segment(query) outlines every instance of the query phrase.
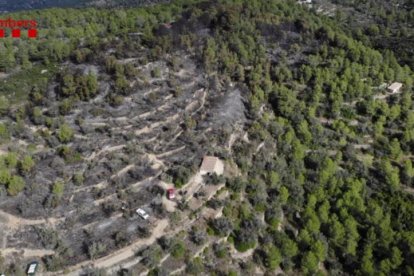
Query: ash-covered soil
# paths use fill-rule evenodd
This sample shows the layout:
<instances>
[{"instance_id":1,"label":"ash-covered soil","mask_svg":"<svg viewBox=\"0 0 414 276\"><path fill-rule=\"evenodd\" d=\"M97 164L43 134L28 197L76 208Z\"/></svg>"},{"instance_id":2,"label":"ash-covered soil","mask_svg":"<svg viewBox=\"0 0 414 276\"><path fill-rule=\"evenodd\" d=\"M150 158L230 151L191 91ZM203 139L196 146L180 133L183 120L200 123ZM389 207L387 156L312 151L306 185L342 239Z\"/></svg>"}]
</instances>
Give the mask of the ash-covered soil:
<instances>
[{"instance_id":1,"label":"ash-covered soil","mask_svg":"<svg viewBox=\"0 0 414 276\"><path fill-rule=\"evenodd\" d=\"M2 248L33 249L52 250L64 259L66 264L75 264L88 259L102 256L135 240L149 236L154 222L169 216L161 202L165 192L159 185L169 172L181 166L196 171L204 155L209 154L224 157L227 143L234 127L245 121L243 97L243 89L231 83L219 83L217 76L209 76L196 66L196 62L183 53L176 53L181 65L174 70L165 59L139 66L134 58L117 61L124 63L132 63L141 73L140 77L129 84L134 92L125 97L122 104L115 108L109 105L105 99L112 90L102 67L80 68L85 72L96 72L99 76L100 94L88 102L79 102L71 112L62 118L75 132L74 139L67 146L77 154L75 160L65 160L59 153L59 144L49 130L28 123L10 147L18 151L24 151L24 145L36 145L34 156L37 165L26 178L26 190L16 197L8 197L4 194L0 194L0 209L8 214L0 226L3 235ZM58 114L54 84L50 84L46 114ZM63 195L57 199L51 192L56 181L65 182ZM138 208L144 208L152 218L146 221L138 217L134 211ZM63 64L63 69L79 69L75 64ZM151 73L155 68L161 72L156 78ZM82 183L76 180L76 176L82 176Z\"/></svg>"}]
</instances>

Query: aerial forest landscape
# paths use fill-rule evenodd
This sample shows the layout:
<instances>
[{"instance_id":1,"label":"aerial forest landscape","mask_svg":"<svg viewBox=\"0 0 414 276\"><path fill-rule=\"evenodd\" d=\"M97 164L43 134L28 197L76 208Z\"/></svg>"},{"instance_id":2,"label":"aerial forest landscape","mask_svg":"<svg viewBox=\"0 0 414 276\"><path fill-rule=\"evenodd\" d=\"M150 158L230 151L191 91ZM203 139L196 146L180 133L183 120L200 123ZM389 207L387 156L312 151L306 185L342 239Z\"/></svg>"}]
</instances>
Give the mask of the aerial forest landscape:
<instances>
[{"instance_id":1,"label":"aerial forest landscape","mask_svg":"<svg viewBox=\"0 0 414 276\"><path fill-rule=\"evenodd\" d=\"M0 0L0 275L69 275L73 276L198 275L239 276L250 275L414 275L414 0L173 0L169 1L101 0L24 1Z\"/></svg>"}]
</instances>

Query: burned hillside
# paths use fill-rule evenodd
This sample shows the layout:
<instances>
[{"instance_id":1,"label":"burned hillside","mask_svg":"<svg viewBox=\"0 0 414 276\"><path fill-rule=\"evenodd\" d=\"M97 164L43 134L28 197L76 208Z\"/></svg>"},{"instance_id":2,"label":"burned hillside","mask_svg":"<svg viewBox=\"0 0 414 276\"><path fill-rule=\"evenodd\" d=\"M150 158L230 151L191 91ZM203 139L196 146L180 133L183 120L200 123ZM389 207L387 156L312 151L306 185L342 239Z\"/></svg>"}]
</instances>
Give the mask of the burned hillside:
<instances>
[{"instance_id":1,"label":"burned hillside","mask_svg":"<svg viewBox=\"0 0 414 276\"><path fill-rule=\"evenodd\" d=\"M414 209L412 202L414 182L413 156L414 138L413 70L408 66L402 66L392 51L380 52L350 33L359 32L354 26L344 29L336 17L295 1L255 1L249 0L198 1L194 0L134 9L51 10L42 12L45 31L39 34L40 40L0 41L1 92L6 92L0 99L0 223L1 241L0 272L17 276L27 263L37 262L41 273L48 275L117 275L279 275L311 275L316 274L349 275L411 275L413 271ZM29 51L16 51L30 45Z\"/></svg>"},{"instance_id":2,"label":"burned hillside","mask_svg":"<svg viewBox=\"0 0 414 276\"><path fill-rule=\"evenodd\" d=\"M50 85L40 118L32 118L32 122L27 121L21 132L28 135L19 135L17 142L22 145L37 144L32 156L36 164L25 177L26 183L25 191L13 198L2 195L1 209L8 213L31 220L45 220L45 224L26 226L18 231L9 228L7 222L2 226L7 247L47 248L53 250L61 247L71 252L67 264L75 264L89 257L87 248L95 243L106 244L100 255L109 252L118 246L117 241L120 235L126 236L124 244L138 238L146 232L151 231L148 223L136 219L135 208L147 207L153 217L162 219L167 215L160 202L163 193L153 192L158 182L170 172L183 167L191 174L197 169L203 156L208 153L220 156L224 154L228 136L232 127L246 122L242 91L235 84L223 82L215 76L208 76L188 54L178 52L168 58L179 62L179 66L172 66L168 60L160 60L137 66L137 58L130 58L113 62L131 67L140 72L138 76L128 82L128 92L115 107L110 101L115 85L103 66L95 66L93 72L71 63L62 64L62 72L79 76L92 76L97 79L96 96L77 102L62 116L61 107L55 99L63 97L55 83ZM52 116L58 116L58 120L64 123L71 132L69 141L62 143L58 136L62 129L44 126L40 124ZM15 149L18 154L24 154L28 147L22 146Z\"/></svg>"}]
</instances>

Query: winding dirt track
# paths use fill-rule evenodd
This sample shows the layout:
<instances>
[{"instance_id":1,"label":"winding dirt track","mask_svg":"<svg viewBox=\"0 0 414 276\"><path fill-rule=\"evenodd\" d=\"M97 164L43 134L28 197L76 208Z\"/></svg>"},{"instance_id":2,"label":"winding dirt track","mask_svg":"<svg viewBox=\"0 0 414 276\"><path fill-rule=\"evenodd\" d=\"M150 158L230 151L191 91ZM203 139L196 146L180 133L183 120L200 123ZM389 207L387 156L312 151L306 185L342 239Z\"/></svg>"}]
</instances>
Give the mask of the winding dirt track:
<instances>
[{"instance_id":1,"label":"winding dirt track","mask_svg":"<svg viewBox=\"0 0 414 276\"><path fill-rule=\"evenodd\" d=\"M64 275L77 276L81 274L84 268L91 266L98 268L108 268L113 266L127 259L132 257L136 254L136 250L141 247L149 245L153 243L159 238L164 235L166 229L168 225L168 219L159 220L159 221L152 231L152 235L148 238L139 240L138 241L107 256L98 259L93 261L85 261L74 266L68 268L64 271L70 271L69 273L65 273L61 271L57 273L46 273L43 275Z\"/></svg>"},{"instance_id":2,"label":"winding dirt track","mask_svg":"<svg viewBox=\"0 0 414 276\"><path fill-rule=\"evenodd\" d=\"M63 220L65 218L58 218L38 219L33 219L33 220L21 218L5 212L1 210L0 211L0 218L4 218L1 220L3 225L10 228L14 229L18 228L22 226L30 225L47 224L55 225L57 223Z\"/></svg>"},{"instance_id":3,"label":"winding dirt track","mask_svg":"<svg viewBox=\"0 0 414 276\"><path fill-rule=\"evenodd\" d=\"M1 253L5 256L15 253L19 253L22 252L24 258L39 257L55 254L55 251L53 250L41 249L31 249L11 248L7 248L5 249L1 249Z\"/></svg>"}]
</instances>

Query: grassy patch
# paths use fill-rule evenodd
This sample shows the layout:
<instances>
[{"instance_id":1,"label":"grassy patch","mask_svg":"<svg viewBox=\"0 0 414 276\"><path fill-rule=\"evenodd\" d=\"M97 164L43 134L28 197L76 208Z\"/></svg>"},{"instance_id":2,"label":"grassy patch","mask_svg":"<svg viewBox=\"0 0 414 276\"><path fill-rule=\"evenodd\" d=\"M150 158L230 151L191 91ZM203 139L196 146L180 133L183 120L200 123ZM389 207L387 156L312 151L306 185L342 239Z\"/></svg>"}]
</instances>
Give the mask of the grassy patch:
<instances>
[{"instance_id":1,"label":"grassy patch","mask_svg":"<svg viewBox=\"0 0 414 276\"><path fill-rule=\"evenodd\" d=\"M49 66L42 66L38 65L26 70L19 71L0 81L0 95L5 95L9 99L12 104L16 104L27 99L31 89L35 86L39 87L41 91L46 91L47 85L52 78L55 74L57 70L56 66L51 65ZM47 70L47 72L42 74L42 70Z\"/></svg>"}]
</instances>

